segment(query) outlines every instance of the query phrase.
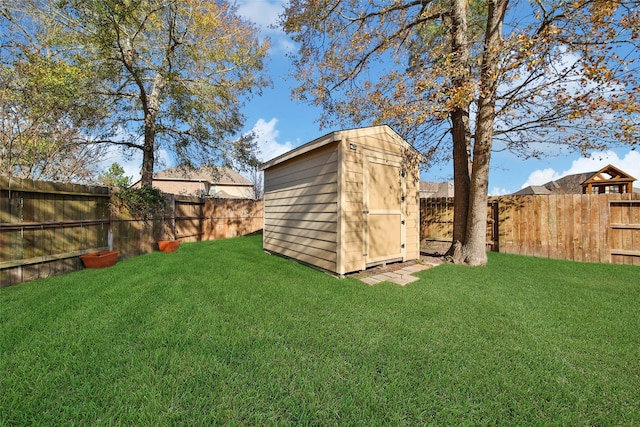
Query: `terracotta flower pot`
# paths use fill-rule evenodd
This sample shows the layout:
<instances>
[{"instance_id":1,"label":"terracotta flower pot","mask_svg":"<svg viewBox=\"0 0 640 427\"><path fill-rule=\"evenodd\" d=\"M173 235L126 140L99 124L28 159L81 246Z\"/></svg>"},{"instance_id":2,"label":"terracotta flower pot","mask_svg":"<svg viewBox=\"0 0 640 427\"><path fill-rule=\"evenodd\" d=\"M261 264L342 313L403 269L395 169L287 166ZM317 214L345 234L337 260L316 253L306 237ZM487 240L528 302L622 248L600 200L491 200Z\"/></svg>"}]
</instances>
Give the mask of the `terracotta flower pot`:
<instances>
[{"instance_id":1,"label":"terracotta flower pot","mask_svg":"<svg viewBox=\"0 0 640 427\"><path fill-rule=\"evenodd\" d=\"M180 245L181 241L179 240L165 240L163 241L158 241L158 247L160 251L165 252L172 252L176 250L177 250Z\"/></svg>"},{"instance_id":2,"label":"terracotta flower pot","mask_svg":"<svg viewBox=\"0 0 640 427\"><path fill-rule=\"evenodd\" d=\"M119 251L99 251L79 256L86 268L102 268L112 266L116 263Z\"/></svg>"}]
</instances>

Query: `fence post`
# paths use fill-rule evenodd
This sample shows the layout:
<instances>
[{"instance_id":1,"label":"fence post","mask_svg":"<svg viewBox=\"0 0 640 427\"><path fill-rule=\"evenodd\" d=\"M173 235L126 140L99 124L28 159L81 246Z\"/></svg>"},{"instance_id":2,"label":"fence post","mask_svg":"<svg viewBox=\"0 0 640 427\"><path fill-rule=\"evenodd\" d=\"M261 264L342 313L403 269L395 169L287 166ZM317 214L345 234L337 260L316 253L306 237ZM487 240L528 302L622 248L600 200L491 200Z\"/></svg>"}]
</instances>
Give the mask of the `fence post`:
<instances>
[{"instance_id":1,"label":"fence post","mask_svg":"<svg viewBox=\"0 0 640 427\"><path fill-rule=\"evenodd\" d=\"M492 252L499 252L499 200L497 199L491 202L491 208L492 230Z\"/></svg>"}]
</instances>

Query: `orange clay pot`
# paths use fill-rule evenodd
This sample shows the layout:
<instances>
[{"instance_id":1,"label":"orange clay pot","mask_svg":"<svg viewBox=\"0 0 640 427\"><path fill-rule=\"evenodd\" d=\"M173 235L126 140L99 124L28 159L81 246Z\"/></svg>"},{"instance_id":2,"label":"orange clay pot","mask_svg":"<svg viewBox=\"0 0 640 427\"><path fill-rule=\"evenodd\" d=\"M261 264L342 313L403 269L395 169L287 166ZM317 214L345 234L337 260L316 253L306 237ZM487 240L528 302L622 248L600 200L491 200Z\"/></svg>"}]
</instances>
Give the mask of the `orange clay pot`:
<instances>
[{"instance_id":1,"label":"orange clay pot","mask_svg":"<svg viewBox=\"0 0 640 427\"><path fill-rule=\"evenodd\" d=\"M167 240L163 241L158 241L158 247L160 251L165 252L172 252L176 250L177 250L180 245L180 240Z\"/></svg>"},{"instance_id":2,"label":"orange clay pot","mask_svg":"<svg viewBox=\"0 0 640 427\"><path fill-rule=\"evenodd\" d=\"M119 252L117 251L99 251L97 252L90 253L83 255L81 255L80 258L86 268L102 268L112 266L116 263Z\"/></svg>"}]
</instances>

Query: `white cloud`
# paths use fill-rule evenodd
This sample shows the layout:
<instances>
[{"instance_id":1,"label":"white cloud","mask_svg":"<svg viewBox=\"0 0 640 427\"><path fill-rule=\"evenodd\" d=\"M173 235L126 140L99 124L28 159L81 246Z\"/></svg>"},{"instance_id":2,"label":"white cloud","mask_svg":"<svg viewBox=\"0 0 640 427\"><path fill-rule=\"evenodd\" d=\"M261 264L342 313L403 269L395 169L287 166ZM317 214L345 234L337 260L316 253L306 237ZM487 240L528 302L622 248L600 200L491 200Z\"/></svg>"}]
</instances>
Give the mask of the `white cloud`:
<instances>
[{"instance_id":1,"label":"white cloud","mask_svg":"<svg viewBox=\"0 0 640 427\"><path fill-rule=\"evenodd\" d=\"M262 161L267 161L280 155L294 148L294 144L289 141L282 143L278 143L279 132L276 128L279 119L273 118L268 122L261 118L260 117L251 130L256 134L259 153L258 157Z\"/></svg>"},{"instance_id":2,"label":"white cloud","mask_svg":"<svg viewBox=\"0 0 640 427\"><path fill-rule=\"evenodd\" d=\"M285 2L280 0L273 1L265 0L238 0L238 13L256 24L264 31L269 31L271 26L277 25L279 15L283 12L284 8Z\"/></svg>"},{"instance_id":3,"label":"white cloud","mask_svg":"<svg viewBox=\"0 0 640 427\"><path fill-rule=\"evenodd\" d=\"M489 192L488 196L498 196L505 195L510 193L510 191L503 187L502 188L498 187L493 187Z\"/></svg>"},{"instance_id":4,"label":"white cloud","mask_svg":"<svg viewBox=\"0 0 640 427\"><path fill-rule=\"evenodd\" d=\"M295 52L297 48L295 44L289 39L283 36L277 39L272 48L273 50L287 54Z\"/></svg>"},{"instance_id":5,"label":"white cloud","mask_svg":"<svg viewBox=\"0 0 640 427\"><path fill-rule=\"evenodd\" d=\"M561 177L561 175L553 169L549 168L545 169L537 170L530 174L527 181L523 184L521 188L523 188L532 185L541 185L553 180L555 180Z\"/></svg>"},{"instance_id":6,"label":"white cloud","mask_svg":"<svg viewBox=\"0 0 640 427\"><path fill-rule=\"evenodd\" d=\"M583 157L573 161L570 168L562 172L558 172L551 168L538 170L532 172L527 180L522 186L522 188L532 185L542 185L550 181L569 175L580 173L596 171L610 164L640 180L640 153L636 151L629 151L622 158L615 152L610 150L608 151L591 152L589 157Z\"/></svg>"},{"instance_id":7,"label":"white cloud","mask_svg":"<svg viewBox=\"0 0 640 427\"><path fill-rule=\"evenodd\" d=\"M137 154L127 159L122 159L120 164L125 171L125 175L131 177L133 182L138 181L141 177L142 156L141 153L137 153Z\"/></svg>"},{"instance_id":8,"label":"white cloud","mask_svg":"<svg viewBox=\"0 0 640 427\"><path fill-rule=\"evenodd\" d=\"M292 52L296 49L295 45L279 26L278 23L281 15L284 11L286 1L282 0L238 0L238 14L243 17L256 24L262 36L269 37L271 42L270 54L284 54Z\"/></svg>"}]
</instances>

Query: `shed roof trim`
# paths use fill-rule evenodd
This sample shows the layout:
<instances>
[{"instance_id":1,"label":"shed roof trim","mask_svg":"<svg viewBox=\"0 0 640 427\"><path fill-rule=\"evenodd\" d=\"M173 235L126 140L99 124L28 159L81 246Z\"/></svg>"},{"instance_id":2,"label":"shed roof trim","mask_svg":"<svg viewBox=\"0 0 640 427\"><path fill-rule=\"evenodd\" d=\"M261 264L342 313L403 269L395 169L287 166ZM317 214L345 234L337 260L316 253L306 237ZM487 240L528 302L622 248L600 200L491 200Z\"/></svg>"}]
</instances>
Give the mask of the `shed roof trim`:
<instances>
[{"instance_id":1,"label":"shed roof trim","mask_svg":"<svg viewBox=\"0 0 640 427\"><path fill-rule=\"evenodd\" d=\"M333 142L356 137L369 136L379 134L389 134L392 138L408 148L416 150L388 125L378 125L374 126L336 131L331 132L291 150L260 165L259 169L264 170L285 162L293 158L322 147Z\"/></svg>"}]
</instances>

